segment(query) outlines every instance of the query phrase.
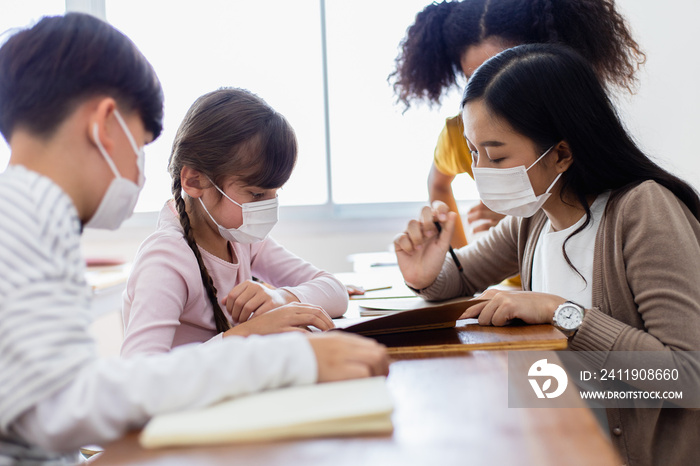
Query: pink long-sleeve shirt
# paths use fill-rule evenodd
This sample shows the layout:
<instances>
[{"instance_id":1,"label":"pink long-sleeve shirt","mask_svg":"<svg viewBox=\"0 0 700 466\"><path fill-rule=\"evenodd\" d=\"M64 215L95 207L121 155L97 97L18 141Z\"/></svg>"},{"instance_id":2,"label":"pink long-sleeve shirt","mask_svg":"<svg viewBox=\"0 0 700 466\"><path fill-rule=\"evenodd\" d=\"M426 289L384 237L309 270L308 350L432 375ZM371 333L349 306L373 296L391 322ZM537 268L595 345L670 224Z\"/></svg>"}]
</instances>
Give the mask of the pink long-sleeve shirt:
<instances>
[{"instance_id":1,"label":"pink long-sleeve shirt","mask_svg":"<svg viewBox=\"0 0 700 466\"><path fill-rule=\"evenodd\" d=\"M221 339L221 334L216 331L212 306L202 281L197 261L184 236L172 200L161 209L156 230L140 245L123 297L123 312L125 336L121 350L122 357L145 353L162 353L184 344ZM347 308L348 296L344 285L333 276L296 256L269 237L262 242L251 244L231 243L237 262L229 263L200 248L203 260L218 292L217 300L223 299L234 286L254 276L274 286L289 291L302 302L322 306L331 317L341 317Z\"/></svg>"}]
</instances>

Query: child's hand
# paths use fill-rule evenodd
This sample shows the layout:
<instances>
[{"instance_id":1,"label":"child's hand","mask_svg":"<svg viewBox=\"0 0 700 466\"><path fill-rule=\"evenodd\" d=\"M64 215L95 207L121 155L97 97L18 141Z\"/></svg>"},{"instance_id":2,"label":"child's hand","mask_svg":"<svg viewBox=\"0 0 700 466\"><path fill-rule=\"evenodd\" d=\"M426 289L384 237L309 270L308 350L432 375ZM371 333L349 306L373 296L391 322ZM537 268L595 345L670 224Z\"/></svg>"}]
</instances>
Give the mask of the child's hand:
<instances>
[{"instance_id":1,"label":"child's hand","mask_svg":"<svg viewBox=\"0 0 700 466\"><path fill-rule=\"evenodd\" d=\"M405 232L397 236L393 241L399 267L406 283L413 288L422 289L433 283L442 268L455 226L457 214L449 211L448 206L439 201L435 201L432 208L428 207L423 208L420 219L410 221ZM438 232L435 221L440 222L443 228L441 233Z\"/></svg>"},{"instance_id":2,"label":"child's hand","mask_svg":"<svg viewBox=\"0 0 700 466\"><path fill-rule=\"evenodd\" d=\"M355 335L338 332L332 332L331 334L317 335L310 335L309 340L316 356L318 371L318 382L326 382L381 375L387 375L389 370L389 362L386 347L371 339Z\"/></svg>"},{"instance_id":3,"label":"child's hand","mask_svg":"<svg viewBox=\"0 0 700 466\"><path fill-rule=\"evenodd\" d=\"M286 304L300 301L292 294L284 290L271 288L263 283L247 280L237 285L231 290L226 298L222 299L221 304L225 305L232 318L235 323L248 321L252 317L257 316Z\"/></svg>"},{"instance_id":4,"label":"child's hand","mask_svg":"<svg viewBox=\"0 0 700 466\"><path fill-rule=\"evenodd\" d=\"M349 296L364 295L365 291L363 287L354 285L347 284L346 286L345 284Z\"/></svg>"},{"instance_id":5,"label":"child's hand","mask_svg":"<svg viewBox=\"0 0 700 466\"><path fill-rule=\"evenodd\" d=\"M223 334L224 337L233 336L248 336L254 334L262 335L295 331L305 332L309 332L308 327L313 326L323 331L336 327L330 317L321 307L309 304L301 303L293 303L281 306L259 315L255 318L244 322L230 329Z\"/></svg>"}]
</instances>

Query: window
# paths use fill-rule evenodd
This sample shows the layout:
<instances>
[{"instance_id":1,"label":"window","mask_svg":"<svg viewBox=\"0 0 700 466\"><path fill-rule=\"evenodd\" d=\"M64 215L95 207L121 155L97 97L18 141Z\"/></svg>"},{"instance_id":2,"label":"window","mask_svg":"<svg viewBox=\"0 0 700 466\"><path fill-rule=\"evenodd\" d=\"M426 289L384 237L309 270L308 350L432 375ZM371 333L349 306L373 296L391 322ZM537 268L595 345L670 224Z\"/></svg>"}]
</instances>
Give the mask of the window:
<instances>
[{"instance_id":1,"label":"window","mask_svg":"<svg viewBox=\"0 0 700 466\"><path fill-rule=\"evenodd\" d=\"M297 132L300 150L298 162L291 181L283 188L280 198L283 204L323 204L327 201L322 61L319 2L315 0L256 2L242 1L200 0L187 4L180 2L163 17L164 2L143 2L139 0L107 0L106 5L107 20L133 40L152 63L161 80L165 95L165 127L161 138L146 148L147 158L146 168L147 188L141 196L137 210L159 210L165 200L170 197L170 178L166 171L171 146L176 130L186 111L198 96L223 86L243 87L259 95L288 119Z\"/></svg>"},{"instance_id":2,"label":"window","mask_svg":"<svg viewBox=\"0 0 700 466\"><path fill-rule=\"evenodd\" d=\"M424 105L415 105L404 113L403 104L398 104L386 77L393 71L400 41L404 36L407 28L428 2L420 0L375 1L371 0L336 1L328 0L326 4L331 169L334 202L342 204L415 201L424 203L427 198L427 179L438 134L443 127L445 118L458 113L461 94L458 90L444 99L442 107L431 111Z\"/></svg>"},{"instance_id":3,"label":"window","mask_svg":"<svg viewBox=\"0 0 700 466\"><path fill-rule=\"evenodd\" d=\"M244 87L261 96L288 119L296 131L300 150L297 165L291 178L280 193L280 202L288 206L304 206L320 215L353 211L363 213L367 209L396 210L386 204L427 201L426 183L436 140L446 117L458 113L460 91L453 92L438 110L419 104L403 114L403 105L397 103L387 76L392 72L400 40L427 0L353 0L271 0L264 2L207 0L172 5L164 1L106 0L91 3L94 13L100 15L131 38L151 62L160 77L165 93L164 132L158 140L146 147L146 184L135 210L156 212L170 196L170 178L166 170L172 142L185 112L198 96L222 86ZM24 25L41 14L59 13L77 3L73 0L43 0L24 7L27 12L21 14L13 7L11 16L3 14L0 25ZM455 183L457 198L476 198L472 183ZM0 153L0 162L4 168L9 154Z\"/></svg>"},{"instance_id":4,"label":"window","mask_svg":"<svg viewBox=\"0 0 700 466\"><path fill-rule=\"evenodd\" d=\"M13 30L26 27L35 23L43 16L61 14L65 12L65 0L37 0L29 2L5 2L2 6L2 14L0 14L0 45L5 42L8 36L12 34ZM9 160L10 154L9 147L2 137L2 142L0 142L0 171L4 171Z\"/></svg>"},{"instance_id":5,"label":"window","mask_svg":"<svg viewBox=\"0 0 700 466\"><path fill-rule=\"evenodd\" d=\"M198 96L222 86L242 87L257 93L288 119L296 131L300 149L297 167L279 195L282 205L337 205L414 201L425 202L427 196L426 181L436 140L445 118L458 113L459 91L447 98L440 111L415 106L403 115L403 106L397 104L387 77L392 71L399 43L415 16L426 4L426 0L356 0L351 2L334 0L274 0L262 2L203 0L171 8L162 20L163 3L134 0L106 0L106 19L131 38L153 64L162 82L166 98L165 129L159 140L147 147L146 186L136 210L157 210L170 195L167 161L175 132L186 110Z\"/></svg>"}]
</instances>

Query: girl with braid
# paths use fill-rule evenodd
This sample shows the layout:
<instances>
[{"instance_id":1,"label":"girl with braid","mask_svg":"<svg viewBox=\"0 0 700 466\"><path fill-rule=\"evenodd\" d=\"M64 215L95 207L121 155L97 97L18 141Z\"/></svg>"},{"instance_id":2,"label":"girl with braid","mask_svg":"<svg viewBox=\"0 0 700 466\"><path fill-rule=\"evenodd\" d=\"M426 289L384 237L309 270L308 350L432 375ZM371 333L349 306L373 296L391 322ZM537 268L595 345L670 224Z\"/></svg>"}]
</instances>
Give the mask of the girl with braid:
<instances>
[{"instance_id":1,"label":"girl with braid","mask_svg":"<svg viewBox=\"0 0 700 466\"><path fill-rule=\"evenodd\" d=\"M391 76L397 97L407 108L417 100L439 105L442 94L458 84L458 78L464 76L468 80L474 71L487 59L506 49L520 44L539 43L561 43L573 48L592 64L598 76L609 87L623 88L632 91L635 84L635 71L645 60L624 19L616 10L612 0L462 0L430 4L417 15L401 44L401 51L396 60L396 70ZM465 141L462 121L459 115L448 119L438 139L428 180L430 202L443 201L453 213L459 211L450 185L457 174L467 172L473 179L471 154ZM504 217L480 203L468 211L467 218L473 225L474 232L484 231L496 225ZM467 245L463 224L458 220L451 244L455 248Z\"/></svg>"},{"instance_id":2,"label":"girl with braid","mask_svg":"<svg viewBox=\"0 0 700 466\"><path fill-rule=\"evenodd\" d=\"M290 178L297 156L296 135L287 120L254 94L242 89L223 88L200 97L188 111L176 134L169 163L173 198L162 209L156 230L140 247L124 295L123 311L125 330L122 355L164 352L183 344L216 340L230 336L305 331L309 325L324 330L334 327L331 318L341 316L346 310L348 297L345 287L334 277L297 257L267 236L277 220L278 208L277 190Z\"/></svg>"},{"instance_id":3,"label":"girl with braid","mask_svg":"<svg viewBox=\"0 0 700 466\"><path fill-rule=\"evenodd\" d=\"M143 149L162 132L163 90L154 69L131 40L105 22L85 13L68 13L64 16L42 17L34 26L11 33L0 47L0 133L11 149L10 163L0 177L0 321L0 465L86 465L79 448L85 445L104 445L143 425L153 416L207 406L220 401L270 389L388 374L387 350L372 339L337 332L309 335L295 333L245 338L227 338L217 344L191 346L167 353L128 359L99 357L89 327L94 318L92 291L85 279L85 260L81 253L82 228L116 229L131 215L144 182L143 167L148 151ZM186 289L186 267L197 267L197 259L187 262L174 251L178 246L173 233L162 232L163 240L152 246L150 270L157 275L142 274L143 284L169 291L152 303L151 312L162 312L180 292L198 293L192 286ZM276 148L266 132L260 130L258 138L247 141L247 147ZM317 308L308 308L320 317L306 321L324 329L327 317ZM270 111L265 125L287 124ZM198 241L199 219L192 214L190 222ZM166 318L154 314L152 329L158 329ZM213 158L215 153L201 146L201 159ZM241 113L240 119L249 121L256 112ZM210 196L204 199L210 209L216 208ZM173 212L171 225L178 225L178 215ZM181 276L167 273L169 269L181 271ZM231 167L225 164L215 174ZM181 233L183 247L189 248ZM203 301L192 306L204 307Z\"/></svg>"}]
</instances>

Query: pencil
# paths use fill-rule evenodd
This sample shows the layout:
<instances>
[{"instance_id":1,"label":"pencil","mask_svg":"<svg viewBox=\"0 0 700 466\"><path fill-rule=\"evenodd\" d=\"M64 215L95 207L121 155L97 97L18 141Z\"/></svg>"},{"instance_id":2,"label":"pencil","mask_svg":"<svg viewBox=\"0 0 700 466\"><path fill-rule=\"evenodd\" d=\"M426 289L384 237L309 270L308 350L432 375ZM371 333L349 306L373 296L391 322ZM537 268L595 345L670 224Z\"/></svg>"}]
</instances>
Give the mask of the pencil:
<instances>
[{"instance_id":1,"label":"pencil","mask_svg":"<svg viewBox=\"0 0 700 466\"><path fill-rule=\"evenodd\" d=\"M454 251L451 245L449 247L449 252L457 267L459 271L459 272L463 272L463 268ZM442 228L439 222L435 221L434 222L434 223L438 231L438 235L442 232Z\"/></svg>"},{"instance_id":2,"label":"pencil","mask_svg":"<svg viewBox=\"0 0 700 466\"><path fill-rule=\"evenodd\" d=\"M381 286L373 288L369 288L363 290L366 292L377 291L381 290L390 289L392 288L392 285L388 285L386 286Z\"/></svg>"}]
</instances>

